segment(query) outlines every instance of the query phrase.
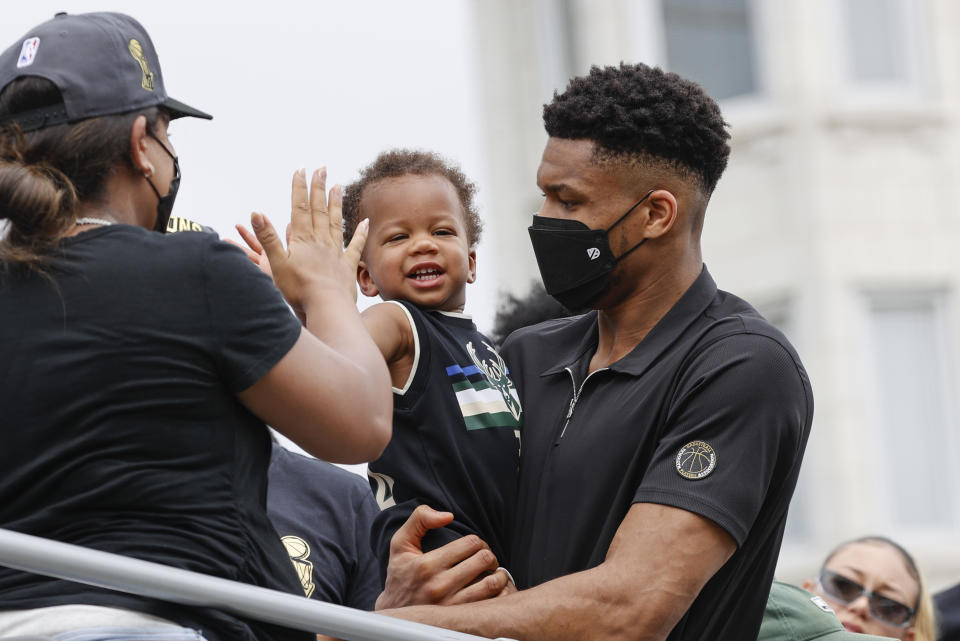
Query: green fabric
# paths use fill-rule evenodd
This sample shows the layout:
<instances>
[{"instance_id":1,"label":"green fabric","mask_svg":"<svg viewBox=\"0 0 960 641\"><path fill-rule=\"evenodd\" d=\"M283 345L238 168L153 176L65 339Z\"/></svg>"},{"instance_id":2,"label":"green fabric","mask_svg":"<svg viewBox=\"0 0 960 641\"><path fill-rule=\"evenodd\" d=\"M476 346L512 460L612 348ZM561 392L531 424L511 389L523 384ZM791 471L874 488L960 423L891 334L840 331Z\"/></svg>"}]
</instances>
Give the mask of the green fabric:
<instances>
[{"instance_id":1,"label":"green fabric","mask_svg":"<svg viewBox=\"0 0 960 641\"><path fill-rule=\"evenodd\" d=\"M772 585L757 641L882 641L888 638L853 633L846 630L826 603L821 599L796 586L775 581Z\"/></svg>"}]
</instances>

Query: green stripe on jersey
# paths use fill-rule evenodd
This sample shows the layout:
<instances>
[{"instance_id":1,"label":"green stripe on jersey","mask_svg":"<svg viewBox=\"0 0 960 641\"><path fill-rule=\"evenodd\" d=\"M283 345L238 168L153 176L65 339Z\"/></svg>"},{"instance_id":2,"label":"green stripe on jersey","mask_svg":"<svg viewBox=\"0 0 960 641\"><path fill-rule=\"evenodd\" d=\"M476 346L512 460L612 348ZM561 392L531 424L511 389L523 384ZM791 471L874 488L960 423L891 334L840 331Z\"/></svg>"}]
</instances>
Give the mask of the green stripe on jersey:
<instances>
[{"instance_id":1,"label":"green stripe on jersey","mask_svg":"<svg viewBox=\"0 0 960 641\"><path fill-rule=\"evenodd\" d=\"M519 426L518 422L509 411L491 414L489 413L463 417L468 431L471 430L502 427L515 428Z\"/></svg>"},{"instance_id":2,"label":"green stripe on jersey","mask_svg":"<svg viewBox=\"0 0 960 641\"><path fill-rule=\"evenodd\" d=\"M489 389L492 387L488 381L485 378L474 382L467 380L459 381L451 384L455 393L468 389L482 390Z\"/></svg>"}]
</instances>

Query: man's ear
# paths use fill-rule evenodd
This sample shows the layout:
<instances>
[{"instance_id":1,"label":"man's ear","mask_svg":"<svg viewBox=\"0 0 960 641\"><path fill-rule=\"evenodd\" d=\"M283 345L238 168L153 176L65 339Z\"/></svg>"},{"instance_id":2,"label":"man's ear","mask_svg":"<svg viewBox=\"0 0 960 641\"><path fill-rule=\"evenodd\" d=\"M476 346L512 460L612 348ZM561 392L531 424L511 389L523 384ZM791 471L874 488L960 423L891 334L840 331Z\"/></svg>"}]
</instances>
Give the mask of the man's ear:
<instances>
[{"instance_id":1,"label":"man's ear","mask_svg":"<svg viewBox=\"0 0 960 641\"><path fill-rule=\"evenodd\" d=\"M134 121L131 127L130 138L130 158L135 168L141 173L149 177L153 175L155 169L147 154L147 123L145 115L140 115Z\"/></svg>"},{"instance_id":2,"label":"man's ear","mask_svg":"<svg viewBox=\"0 0 960 641\"><path fill-rule=\"evenodd\" d=\"M361 291L366 297L373 297L379 295L379 289L373 279L366 267L365 262L361 260L358 264L357 271L357 281Z\"/></svg>"},{"instance_id":3,"label":"man's ear","mask_svg":"<svg viewBox=\"0 0 960 641\"><path fill-rule=\"evenodd\" d=\"M474 249L470 249L468 255L468 274L467 283L471 283L475 282L476 278L476 252Z\"/></svg>"},{"instance_id":4,"label":"man's ear","mask_svg":"<svg viewBox=\"0 0 960 641\"><path fill-rule=\"evenodd\" d=\"M657 189L650 194L647 205L648 215L646 222L645 238L658 238L667 234L677 222L678 214L678 205L677 200L673 193L664 189Z\"/></svg>"},{"instance_id":5,"label":"man's ear","mask_svg":"<svg viewBox=\"0 0 960 641\"><path fill-rule=\"evenodd\" d=\"M816 589L816 585L814 581L810 579L805 579L801 585L802 588L808 592L814 593Z\"/></svg>"}]
</instances>

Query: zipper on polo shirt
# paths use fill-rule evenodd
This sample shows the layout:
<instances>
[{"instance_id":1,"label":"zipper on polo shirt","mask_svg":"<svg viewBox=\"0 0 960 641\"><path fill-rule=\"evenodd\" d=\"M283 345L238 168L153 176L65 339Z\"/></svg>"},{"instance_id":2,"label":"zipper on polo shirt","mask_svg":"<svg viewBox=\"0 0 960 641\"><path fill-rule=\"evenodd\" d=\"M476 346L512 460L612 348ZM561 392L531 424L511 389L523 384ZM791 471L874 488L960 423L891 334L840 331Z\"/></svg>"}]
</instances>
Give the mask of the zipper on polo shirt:
<instances>
[{"instance_id":1,"label":"zipper on polo shirt","mask_svg":"<svg viewBox=\"0 0 960 641\"><path fill-rule=\"evenodd\" d=\"M563 427L554 445L558 445L564 436L567 428L572 417L577 403L588 380L595 374L608 370L608 368L602 368L589 373L581 384L578 389L576 383L575 376L571 369L567 366L566 370L570 375L573 388L573 397L571 398Z\"/></svg>"}]
</instances>

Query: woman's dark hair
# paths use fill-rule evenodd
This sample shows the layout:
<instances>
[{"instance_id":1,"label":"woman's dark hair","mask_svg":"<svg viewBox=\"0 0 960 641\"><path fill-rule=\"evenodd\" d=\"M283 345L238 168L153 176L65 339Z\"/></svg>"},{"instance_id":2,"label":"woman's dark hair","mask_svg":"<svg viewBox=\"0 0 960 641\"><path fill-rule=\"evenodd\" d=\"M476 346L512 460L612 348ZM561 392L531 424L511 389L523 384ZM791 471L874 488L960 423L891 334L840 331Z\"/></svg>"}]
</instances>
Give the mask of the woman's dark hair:
<instances>
[{"instance_id":1,"label":"woman's dark hair","mask_svg":"<svg viewBox=\"0 0 960 641\"><path fill-rule=\"evenodd\" d=\"M63 124L25 133L15 123L0 124L0 221L8 220L6 233L0 239L0 263L4 268L21 267L43 271L43 263L57 243L76 223L78 203L95 202L103 198L107 177L125 163L133 167L129 152L130 130L135 119L141 114L146 116L148 128L155 130L161 112L157 107L142 111L88 119L74 124ZM25 77L11 82L0 94L0 119L30 110L63 103L61 93L49 80L36 77Z\"/></svg>"},{"instance_id":2,"label":"woman's dark hair","mask_svg":"<svg viewBox=\"0 0 960 641\"><path fill-rule=\"evenodd\" d=\"M453 185L463 210L468 243L472 248L479 240L482 229L482 223L473 201L476 190L475 185L469 181L459 167L434 152L403 149L393 149L382 153L369 165L361 170L359 179L346 186L343 198L344 243L349 243L362 217L361 213L363 192L369 186L383 179L412 175L428 176L435 175L445 178Z\"/></svg>"}]
</instances>

